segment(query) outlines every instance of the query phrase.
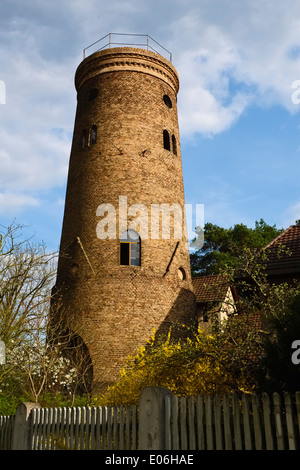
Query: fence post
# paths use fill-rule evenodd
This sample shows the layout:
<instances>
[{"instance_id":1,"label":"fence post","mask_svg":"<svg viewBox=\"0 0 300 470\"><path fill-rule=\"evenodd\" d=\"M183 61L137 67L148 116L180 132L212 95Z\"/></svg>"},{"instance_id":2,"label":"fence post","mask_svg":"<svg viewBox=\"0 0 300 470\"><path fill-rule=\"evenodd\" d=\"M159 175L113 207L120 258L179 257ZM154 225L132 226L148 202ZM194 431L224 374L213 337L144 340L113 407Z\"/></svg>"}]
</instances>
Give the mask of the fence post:
<instances>
[{"instance_id":1,"label":"fence post","mask_svg":"<svg viewBox=\"0 0 300 470\"><path fill-rule=\"evenodd\" d=\"M30 417L32 409L41 407L38 403L22 402L24 403L20 403L16 410L12 441L12 450L31 450L31 434Z\"/></svg>"},{"instance_id":2,"label":"fence post","mask_svg":"<svg viewBox=\"0 0 300 470\"><path fill-rule=\"evenodd\" d=\"M146 387L142 392L139 399L139 450L164 450L165 448L166 425L165 414L165 396L172 396L172 392L165 388L157 387Z\"/></svg>"}]
</instances>

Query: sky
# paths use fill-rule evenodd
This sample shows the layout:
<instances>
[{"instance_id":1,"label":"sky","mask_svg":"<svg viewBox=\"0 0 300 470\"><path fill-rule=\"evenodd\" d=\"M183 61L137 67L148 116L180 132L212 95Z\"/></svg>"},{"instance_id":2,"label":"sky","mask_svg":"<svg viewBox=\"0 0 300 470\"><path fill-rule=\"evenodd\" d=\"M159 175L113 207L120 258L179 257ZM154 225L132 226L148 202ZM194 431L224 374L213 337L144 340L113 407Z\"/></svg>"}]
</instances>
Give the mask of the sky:
<instances>
[{"instance_id":1,"label":"sky","mask_svg":"<svg viewBox=\"0 0 300 470\"><path fill-rule=\"evenodd\" d=\"M74 76L77 67L82 60L83 49L109 32L148 34L172 53L172 62L179 74L180 84L178 107L185 196L186 204L204 205L204 220L227 228L239 223L252 227L260 219L279 228L286 228L300 218L300 33L300 0L173 0L25 0L1 0L0 29L0 225L7 226L14 222L26 226L25 230L38 241L43 241L50 250L58 250L60 241L68 167L76 107Z\"/></svg>"}]
</instances>

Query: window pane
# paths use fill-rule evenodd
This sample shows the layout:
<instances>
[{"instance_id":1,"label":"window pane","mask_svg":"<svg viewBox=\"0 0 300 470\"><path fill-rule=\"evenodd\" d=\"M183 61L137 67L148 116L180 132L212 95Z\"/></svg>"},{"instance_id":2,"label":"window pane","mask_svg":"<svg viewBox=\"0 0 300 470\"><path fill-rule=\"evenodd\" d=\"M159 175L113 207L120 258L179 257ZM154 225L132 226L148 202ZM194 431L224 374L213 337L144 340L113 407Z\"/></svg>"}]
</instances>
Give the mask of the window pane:
<instances>
[{"instance_id":1,"label":"window pane","mask_svg":"<svg viewBox=\"0 0 300 470\"><path fill-rule=\"evenodd\" d=\"M134 242L138 242L139 240L139 234L135 231L131 229L128 230L129 241Z\"/></svg>"},{"instance_id":2,"label":"window pane","mask_svg":"<svg viewBox=\"0 0 300 470\"><path fill-rule=\"evenodd\" d=\"M127 231L123 233L120 239L122 242L128 242L129 240L128 231Z\"/></svg>"},{"instance_id":3,"label":"window pane","mask_svg":"<svg viewBox=\"0 0 300 470\"><path fill-rule=\"evenodd\" d=\"M123 241L130 242L137 242L139 239L139 234L133 230L131 229L130 229L123 233L120 239L123 243Z\"/></svg>"},{"instance_id":4,"label":"window pane","mask_svg":"<svg viewBox=\"0 0 300 470\"><path fill-rule=\"evenodd\" d=\"M120 246L120 264L123 265L129 265L129 243L121 243Z\"/></svg>"},{"instance_id":5,"label":"window pane","mask_svg":"<svg viewBox=\"0 0 300 470\"><path fill-rule=\"evenodd\" d=\"M131 260L130 258L131 263L130 263L131 265L140 266L140 244L138 243L131 243Z\"/></svg>"}]
</instances>

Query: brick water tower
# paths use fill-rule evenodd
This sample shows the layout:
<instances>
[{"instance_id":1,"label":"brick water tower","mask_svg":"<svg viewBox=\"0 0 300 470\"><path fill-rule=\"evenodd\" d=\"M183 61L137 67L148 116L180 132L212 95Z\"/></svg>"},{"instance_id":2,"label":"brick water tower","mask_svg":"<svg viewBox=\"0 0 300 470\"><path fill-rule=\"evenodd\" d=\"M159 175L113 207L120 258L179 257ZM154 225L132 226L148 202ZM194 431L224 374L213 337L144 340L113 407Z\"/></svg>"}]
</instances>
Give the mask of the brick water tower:
<instances>
[{"instance_id":1,"label":"brick water tower","mask_svg":"<svg viewBox=\"0 0 300 470\"><path fill-rule=\"evenodd\" d=\"M147 47L113 47L110 34L109 46L84 58L76 72L77 107L70 160L56 284L55 289L66 324L83 340L92 365L94 390L102 390L117 379L128 355L135 355L140 346L145 344L155 329L157 333L166 332L172 324L189 325L195 321L195 299L192 287L184 212L184 191L177 110L178 74L169 60L150 49L148 36Z\"/></svg>"}]
</instances>

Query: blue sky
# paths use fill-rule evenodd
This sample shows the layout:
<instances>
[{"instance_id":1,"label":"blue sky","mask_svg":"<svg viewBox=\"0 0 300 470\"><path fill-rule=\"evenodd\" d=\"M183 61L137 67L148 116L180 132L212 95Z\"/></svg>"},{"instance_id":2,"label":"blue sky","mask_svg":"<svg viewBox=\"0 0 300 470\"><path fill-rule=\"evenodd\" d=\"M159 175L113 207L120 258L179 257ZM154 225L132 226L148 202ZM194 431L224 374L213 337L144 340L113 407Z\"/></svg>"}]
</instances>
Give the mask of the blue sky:
<instances>
[{"instance_id":1,"label":"blue sky","mask_svg":"<svg viewBox=\"0 0 300 470\"><path fill-rule=\"evenodd\" d=\"M34 234L38 241L43 240L52 251L59 248L68 164L76 106L74 79L75 70L82 59L82 49L109 32L149 34L173 53L173 65L178 69L180 80L178 103L186 204L204 204L205 221L228 227L240 222L252 227L261 217L269 224L286 228L300 218L299 176L300 172L300 105L292 102L293 83L300 78L300 0L280 2L265 0L113 0L106 2L102 0L2 0L0 22L0 83L5 84L5 104L0 92L0 224L7 225L14 221L27 226L27 234Z\"/></svg>"}]
</instances>

